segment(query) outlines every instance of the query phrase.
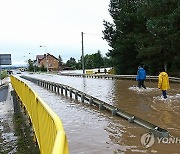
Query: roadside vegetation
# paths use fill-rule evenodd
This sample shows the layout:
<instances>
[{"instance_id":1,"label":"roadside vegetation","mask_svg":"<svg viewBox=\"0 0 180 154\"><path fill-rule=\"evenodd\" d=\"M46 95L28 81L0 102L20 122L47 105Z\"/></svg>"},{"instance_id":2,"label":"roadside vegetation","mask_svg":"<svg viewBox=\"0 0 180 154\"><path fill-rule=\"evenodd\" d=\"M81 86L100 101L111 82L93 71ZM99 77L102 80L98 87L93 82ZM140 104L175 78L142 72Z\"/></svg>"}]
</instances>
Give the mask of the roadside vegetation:
<instances>
[{"instance_id":1,"label":"roadside vegetation","mask_svg":"<svg viewBox=\"0 0 180 154\"><path fill-rule=\"evenodd\" d=\"M144 66L147 71L149 75L157 75L160 67L164 67L166 71L168 71L170 75L180 76L180 47L179 43L180 33L179 21L180 15L180 0L132 0L124 1L114 0L110 0L109 11L110 14L113 19L113 23L104 20L104 38L108 43L112 49L106 54L112 59L112 63L115 68L117 74L136 74L137 69L138 65Z\"/></svg>"},{"instance_id":2,"label":"roadside vegetation","mask_svg":"<svg viewBox=\"0 0 180 154\"><path fill-rule=\"evenodd\" d=\"M7 70L2 70L1 75L1 80L7 77L8 77Z\"/></svg>"}]
</instances>

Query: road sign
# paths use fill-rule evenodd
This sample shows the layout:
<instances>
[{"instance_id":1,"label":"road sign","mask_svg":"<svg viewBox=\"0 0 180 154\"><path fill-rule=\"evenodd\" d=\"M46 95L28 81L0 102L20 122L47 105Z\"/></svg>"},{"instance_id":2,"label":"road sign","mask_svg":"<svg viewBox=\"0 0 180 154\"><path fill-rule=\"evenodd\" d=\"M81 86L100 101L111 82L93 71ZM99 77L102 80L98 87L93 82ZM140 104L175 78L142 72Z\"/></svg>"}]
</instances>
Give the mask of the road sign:
<instances>
[{"instance_id":1,"label":"road sign","mask_svg":"<svg viewBox=\"0 0 180 154\"><path fill-rule=\"evenodd\" d=\"M11 54L0 54L0 65L11 65Z\"/></svg>"}]
</instances>

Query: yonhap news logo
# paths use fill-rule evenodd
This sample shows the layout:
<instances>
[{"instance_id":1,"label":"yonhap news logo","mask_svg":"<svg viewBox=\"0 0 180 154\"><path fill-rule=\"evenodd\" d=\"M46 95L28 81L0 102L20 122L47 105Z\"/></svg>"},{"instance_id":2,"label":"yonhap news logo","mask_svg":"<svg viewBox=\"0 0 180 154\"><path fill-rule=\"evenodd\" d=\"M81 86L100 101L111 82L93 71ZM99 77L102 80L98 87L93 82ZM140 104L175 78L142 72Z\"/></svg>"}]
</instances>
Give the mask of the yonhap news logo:
<instances>
[{"instance_id":1,"label":"yonhap news logo","mask_svg":"<svg viewBox=\"0 0 180 154\"><path fill-rule=\"evenodd\" d=\"M150 132L148 133L146 133L141 136L141 143L144 148L148 148L152 146L154 144L155 140L154 134Z\"/></svg>"},{"instance_id":2,"label":"yonhap news logo","mask_svg":"<svg viewBox=\"0 0 180 154\"><path fill-rule=\"evenodd\" d=\"M151 132L147 132L149 133L146 133L141 136L141 143L144 148L149 148L154 145L154 144L156 140L159 145L161 143L166 144L180 144L180 137L175 137L171 136L167 137L155 137L153 133Z\"/></svg>"}]
</instances>

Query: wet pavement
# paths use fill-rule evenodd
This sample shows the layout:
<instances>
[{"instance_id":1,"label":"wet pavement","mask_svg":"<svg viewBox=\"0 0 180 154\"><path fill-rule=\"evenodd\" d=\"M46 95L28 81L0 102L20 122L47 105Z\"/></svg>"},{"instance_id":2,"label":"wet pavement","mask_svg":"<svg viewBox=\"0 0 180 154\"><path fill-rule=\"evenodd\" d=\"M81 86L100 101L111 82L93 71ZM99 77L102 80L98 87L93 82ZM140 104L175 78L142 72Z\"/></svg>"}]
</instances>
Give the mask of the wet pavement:
<instances>
[{"instance_id":1,"label":"wet pavement","mask_svg":"<svg viewBox=\"0 0 180 154\"><path fill-rule=\"evenodd\" d=\"M9 86L5 88L0 88L0 153L3 154L33 154L37 153L38 149L36 145L33 142L33 138L31 134L31 129L29 125L27 124L26 119L22 113L14 114L13 101L11 94L12 88L10 83ZM8 84L9 80L8 78L5 82Z\"/></svg>"},{"instance_id":2,"label":"wet pavement","mask_svg":"<svg viewBox=\"0 0 180 154\"><path fill-rule=\"evenodd\" d=\"M16 150L16 142L17 138L14 133L15 131L13 125L13 107L11 99L10 95L9 97L10 92L8 93L8 88L4 88L0 90L1 91L0 94L1 94L0 99L1 97L0 106L1 106L0 109L0 149L1 153L14 153ZM8 96L6 95L8 94Z\"/></svg>"},{"instance_id":3,"label":"wet pavement","mask_svg":"<svg viewBox=\"0 0 180 154\"><path fill-rule=\"evenodd\" d=\"M147 133L147 130L137 125L129 123L121 118L112 115L102 110L100 111L94 107L73 100L61 95L56 95L28 81L26 81L55 112L61 118L68 138L70 153L75 154L95 154L128 153L161 153L163 154L180 153L180 144L178 139L180 138L180 91L179 84L175 83L170 83L171 88L168 92L168 99L164 100L161 96L161 92L157 87L157 82L145 82L147 89L140 89L136 87L136 81L130 80L113 80L72 77L53 75L32 74L29 76L68 85L102 100L139 117L163 128L169 131L171 136L178 138L176 143L166 143L170 140L167 138L161 139L156 137L154 145L145 149L141 143L141 138L144 133Z\"/></svg>"}]
</instances>

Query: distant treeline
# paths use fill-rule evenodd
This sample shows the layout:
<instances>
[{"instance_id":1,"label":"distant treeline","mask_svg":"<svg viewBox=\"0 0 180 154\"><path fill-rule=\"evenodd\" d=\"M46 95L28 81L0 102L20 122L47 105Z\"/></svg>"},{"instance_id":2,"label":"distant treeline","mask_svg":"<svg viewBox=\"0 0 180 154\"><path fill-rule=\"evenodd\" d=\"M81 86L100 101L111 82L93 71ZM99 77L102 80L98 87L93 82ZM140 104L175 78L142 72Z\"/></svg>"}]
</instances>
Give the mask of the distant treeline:
<instances>
[{"instance_id":1,"label":"distant treeline","mask_svg":"<svg viewBox=\"0 0 180 154\"><path fill-rule=\"evenodd\" d=\"M109 21L104 21L104 26L105 28L103 32L104 38L108 43L111 48L107 54L112 60L112 64L115 68L117 74L136 74L137 69L138 65L144 66L147 72L152 75L157 75L159 67L164 67L170 75L177 76L180 71L180 6L180 0L110 0L109 10L110 14L113 19L113 23L107 22Z\"/></svg>"},{"instance_id":2,"label":"distant treeline","mask_svg":"<svg viewBox=\"0 0 180 154\"><path fill-rule=\"evenodd\" d=\"M86 54L84 57L84 61L85 69L101 68L110 67L112 67L112 63L111 58L105 57L107 56L103 57L100 51L98 49L97 53L91 54ZM82 69L82 57L80 57L80 59L76 62L75 58L71 57L64 65L69 67L73 69Z\"/></svg>"},{"instance_id":3,"label":"distant treeline","mask_svg":"<svg viewBox=\"0 0 180 154\"><path fill-rule=\"evenodd\" d=\"M85 69L102 68L112 67L112 62L110 57L103 57L100 51L98 49L97 53L91 54L86 54L84 57L84 61ZM60 55L58 56L59 64L59 70L71 69L72 70L78 70L82 69L82 55L78 61L76 61L76 59L72 57L64 63ZM32 60L30 58L28 61L28 71L39 71L46 72L47 70L47 68L43 65L40 67L36 67L38 66L34 65Z\"/></svg>"}]
</instances>

